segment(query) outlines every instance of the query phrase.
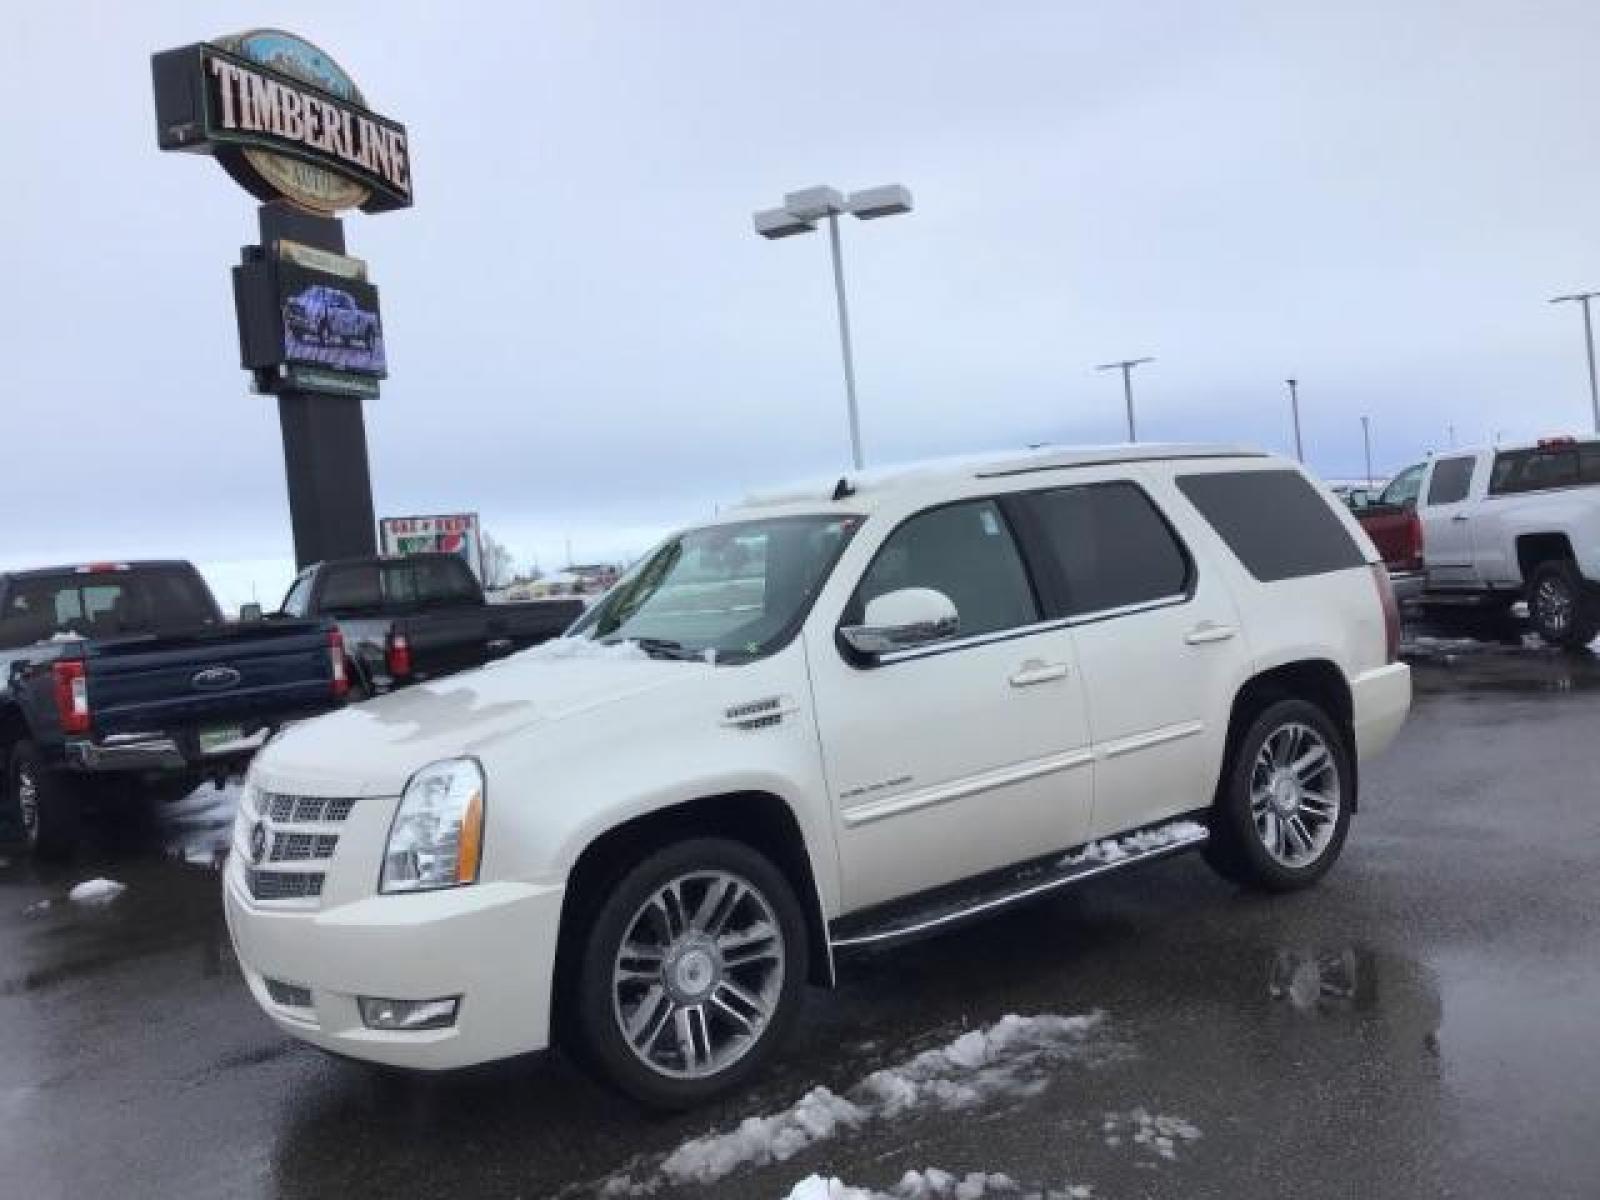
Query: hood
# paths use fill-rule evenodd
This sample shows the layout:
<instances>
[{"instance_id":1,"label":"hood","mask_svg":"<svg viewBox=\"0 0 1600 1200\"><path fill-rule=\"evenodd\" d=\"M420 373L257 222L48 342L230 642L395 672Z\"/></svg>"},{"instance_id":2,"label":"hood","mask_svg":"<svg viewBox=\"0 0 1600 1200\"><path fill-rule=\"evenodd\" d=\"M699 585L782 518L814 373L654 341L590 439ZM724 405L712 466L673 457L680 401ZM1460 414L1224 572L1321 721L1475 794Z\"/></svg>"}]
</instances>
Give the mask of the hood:
<instances>
[{"instance_id":1,"label":"hood","mask_svg":"<svg viewBox=\"0 0 1600 1200\"><path fill-rule=\"evenodd\" d=\"M416 686L295 725L271 741L257 757L251 776L263 788L301 794L370 796L399 794L414 771L432 761L475 753L487 743L511 734L588 713L646 692L689 685L720 668L695 662L653 660L643 655L553 656L535 650L468 672Z\"/></svg>"}]
</instances>

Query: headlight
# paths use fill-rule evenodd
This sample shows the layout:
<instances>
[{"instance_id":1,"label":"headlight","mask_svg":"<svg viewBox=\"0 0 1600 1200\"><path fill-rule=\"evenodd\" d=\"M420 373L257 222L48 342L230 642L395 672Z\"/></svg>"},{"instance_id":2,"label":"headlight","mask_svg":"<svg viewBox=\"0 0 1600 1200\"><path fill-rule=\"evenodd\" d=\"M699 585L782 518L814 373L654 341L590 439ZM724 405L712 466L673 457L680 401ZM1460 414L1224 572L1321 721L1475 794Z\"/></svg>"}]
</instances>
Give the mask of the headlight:
<instances>
[{"instance_id":1,"label":"headlight","mask_svg":"<svg viewBox=\"0 0 1600 1200\"><path fill-rule=\"evenodd\" d=\"M417 772L407 785L391 828L380 881L380 893L412 892L465 885L477 881L481 856L485 782L480 766L474 759L460 758L433 763Z\"/></svg>"}]
</instances>

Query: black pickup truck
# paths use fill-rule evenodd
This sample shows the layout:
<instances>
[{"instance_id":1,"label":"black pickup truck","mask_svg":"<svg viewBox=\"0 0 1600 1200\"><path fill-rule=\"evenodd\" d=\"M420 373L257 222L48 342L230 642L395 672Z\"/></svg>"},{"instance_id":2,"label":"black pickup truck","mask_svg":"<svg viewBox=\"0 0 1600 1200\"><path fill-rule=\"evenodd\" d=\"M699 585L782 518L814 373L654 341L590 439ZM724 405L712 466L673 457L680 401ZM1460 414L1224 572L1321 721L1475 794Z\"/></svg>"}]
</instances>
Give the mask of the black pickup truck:
<instances>
[{"instance_id":1,"label":"black pickup truck","mask_svg":"<svg viewBox=\"0 0 1600 1200\"><path fill-rule=\"evenodd\" d=\"M465 559L450 553L331 560L308 567L295 579L275 619L332 618L342 634L354 698L363 698L472 667L559 636L584 612L583 600L570 598L512 603L489 603Z\"/></svg>"},{"instance_id":2,"label":"black pickup truck","mask_svg":"<svg viewBox=\"0 0 1600 1200\"><path fill-rule=\"evenodd\" d=\"M238 773L263 739L282 723L340 706L349 687L340 635L332 624L313 621L227 623L199 573L185 561L154 561L67 566L0 574L0 837L20 836L39 857L64 857L75 846L85 805L130 796L134 784L145 794L173 798L204 782Z\"/></svg>"}]
</instances>

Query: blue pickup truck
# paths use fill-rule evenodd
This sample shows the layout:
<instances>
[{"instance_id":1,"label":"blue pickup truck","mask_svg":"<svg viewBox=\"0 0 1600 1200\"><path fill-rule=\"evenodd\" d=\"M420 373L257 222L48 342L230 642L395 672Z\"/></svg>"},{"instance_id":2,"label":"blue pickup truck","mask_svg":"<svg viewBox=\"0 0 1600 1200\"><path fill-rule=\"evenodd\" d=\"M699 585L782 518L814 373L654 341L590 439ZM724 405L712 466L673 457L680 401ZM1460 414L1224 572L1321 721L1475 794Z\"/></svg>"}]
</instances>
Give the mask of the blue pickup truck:
<instances>
[{"instance_id":1,"label":"blue pickup truck","mask_svg":"<svg viewBox=\"0 0 1600 1200\"><path fill-rule=\"evenodd\" d=\"M38 858L67 857L77 845L84 809L142 795L173 799L208 779L220 781L241 771L256 748L281 724L342 705L348 690L345 653L337 627L320 620L228 623L195 567L179 561L80 564L0 574L0 837L21 838Z\"/></svg>"}]
</instances>

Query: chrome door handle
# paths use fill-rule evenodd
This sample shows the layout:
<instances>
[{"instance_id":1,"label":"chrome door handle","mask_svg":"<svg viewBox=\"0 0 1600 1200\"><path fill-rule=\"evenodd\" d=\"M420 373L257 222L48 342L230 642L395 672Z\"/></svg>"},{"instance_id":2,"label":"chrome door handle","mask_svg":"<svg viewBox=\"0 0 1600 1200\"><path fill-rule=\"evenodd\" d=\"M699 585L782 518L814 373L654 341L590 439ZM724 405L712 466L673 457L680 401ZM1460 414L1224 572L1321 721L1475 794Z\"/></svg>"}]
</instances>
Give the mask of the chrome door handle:
<instances>
[{"instance_id":1,"label":"chrome door handle","mask_svg":"<svg viewBox=\"0 0 1600 1200\"><path fill-rule=\"evenodd\" d=\"M1198 645L1228 640L1236 636L1237 631L1234 627L1208 621L1193 627L1185 636L1185 642L1189 645Z\"/></svg>"},{"instance_id":2,"label":"chrome door handle","mask_svg":"<svg viewBox=\"0 0 1600 1200\"><path fill-rule=\"evenodd\" d=\"M1009 682L1014 687L1024 687L1066 678L1069 668L1064 664L1045 664L1036 661L1024 664L1017 673L1010 676Z\"/></svg>"}]
</instances>

